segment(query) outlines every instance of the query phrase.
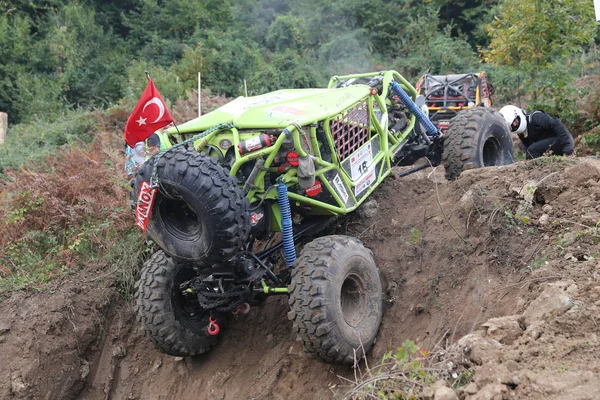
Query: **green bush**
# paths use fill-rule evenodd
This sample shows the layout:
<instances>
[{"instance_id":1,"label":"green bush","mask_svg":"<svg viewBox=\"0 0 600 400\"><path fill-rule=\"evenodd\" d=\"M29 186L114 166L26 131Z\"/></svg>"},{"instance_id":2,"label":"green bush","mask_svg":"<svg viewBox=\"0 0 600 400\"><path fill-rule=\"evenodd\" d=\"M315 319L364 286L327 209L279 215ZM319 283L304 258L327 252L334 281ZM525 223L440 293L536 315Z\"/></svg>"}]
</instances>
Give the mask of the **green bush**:
<instances>
[{"instance_id":1,"label":"green bush","mask_svg":"<svg viewBox=\"0 0 600 400\"><path fill-rule=\"evenodd\" d=\"M67 145L76 147L91 142L97 132L97 122L91 111L65 111L60 119L53 122L39 119L27 124L21 124L9 126L6 141L0 148L0 175L6 169L15 169L23 166L30 167L38 165L50 154L54 153L57 148Z\"/></svg>"}]
</instances>

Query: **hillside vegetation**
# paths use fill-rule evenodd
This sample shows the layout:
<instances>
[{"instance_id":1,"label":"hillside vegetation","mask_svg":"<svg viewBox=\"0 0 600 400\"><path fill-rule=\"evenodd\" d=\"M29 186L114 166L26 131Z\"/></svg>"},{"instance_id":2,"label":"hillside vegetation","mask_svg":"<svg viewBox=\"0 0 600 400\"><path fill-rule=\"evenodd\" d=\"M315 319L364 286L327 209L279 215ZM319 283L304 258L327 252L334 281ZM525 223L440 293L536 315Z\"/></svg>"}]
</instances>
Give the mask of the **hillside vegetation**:
<instances>
[{"instance_id":1,"label":"hillside vegetation","mask_svg":"<svg viewBox=\"0 0 600 400\"><path fill-rule=\"evenodd\" d=\"M149 71L179 123L194 116L198 72L202 73L203 86L226 97L242 95L244 78L250 95L281 88L297 88L324 85L330 75L381 69L397 69L413 82L422 72L443 73L487 69L496 88L498 102L519 101L558 114L576 132L586 131L581 144L599 146L600 101L588 83L598 68L597 32L592 5L574 0L523 2L512 0L425 1L303 0L247 0L215 2L184 0L146 0L102 1L52 0L40 1L0 1L0 110L9 114L10 126L6 143L0 147L1 206L0 291L35 286L90 263L131 264L134 260L121 261L115 238L132 238L127 254L139 254L141 240L127 221L129 211L124 199L127 188L123 177L121 132L127 117L146 83L143 71ZM205 112L227 100L218 97L204 101ZM117 242L126 247L127 240Z\"/></svg>"}]
</instances>

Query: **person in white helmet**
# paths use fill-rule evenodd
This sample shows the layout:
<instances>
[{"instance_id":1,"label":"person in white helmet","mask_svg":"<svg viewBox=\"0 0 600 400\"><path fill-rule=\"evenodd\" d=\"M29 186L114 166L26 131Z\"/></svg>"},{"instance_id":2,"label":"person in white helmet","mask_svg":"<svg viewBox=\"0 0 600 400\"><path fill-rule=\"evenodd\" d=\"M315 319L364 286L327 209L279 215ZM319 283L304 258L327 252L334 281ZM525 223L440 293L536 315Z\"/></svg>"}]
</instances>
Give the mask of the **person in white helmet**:
<instances>
[{"instance_id":1,"label":"person in white helmet","mask_svg":"<svg viewBox=\"0 0 600 400\"><path fill-rule=\"evenodd\" d=\"M558 118L552 117L541 111L534 111L530 113L526 113L520 108L513 105L508 105L501 108L500 112L504 118L511 132L517 133L523 145L527 159L537 158L550 151L553 155L563 155L574 156L574 141L572 135Z\"/></svg>"}]
</instances>

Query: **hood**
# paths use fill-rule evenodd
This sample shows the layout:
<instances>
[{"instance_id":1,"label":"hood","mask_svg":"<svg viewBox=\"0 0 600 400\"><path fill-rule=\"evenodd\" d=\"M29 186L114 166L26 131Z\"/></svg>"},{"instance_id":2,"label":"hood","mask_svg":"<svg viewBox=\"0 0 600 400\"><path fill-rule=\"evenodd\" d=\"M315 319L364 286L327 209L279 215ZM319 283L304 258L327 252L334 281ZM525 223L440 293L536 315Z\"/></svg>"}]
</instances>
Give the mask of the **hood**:
<instances>
[{"instance_id":1,"label":"hood","mask_svg":"<svg viewBox=\"0 0 600 400\"><path fill-rule=\"evenodd\" d=\"M191 133L200 132L222 123L232 123L240 129L271 129L276 128L283 129L294 122L302 126L336 115L370 94L370 87L363 85L355 85L350 87L335 89L295 89L281 90L251 97L239 97L227 104L207 114L178 126L180 133ZM174 128L169 128L168 133L178 133Z\"/></svg>"}]
</instances>

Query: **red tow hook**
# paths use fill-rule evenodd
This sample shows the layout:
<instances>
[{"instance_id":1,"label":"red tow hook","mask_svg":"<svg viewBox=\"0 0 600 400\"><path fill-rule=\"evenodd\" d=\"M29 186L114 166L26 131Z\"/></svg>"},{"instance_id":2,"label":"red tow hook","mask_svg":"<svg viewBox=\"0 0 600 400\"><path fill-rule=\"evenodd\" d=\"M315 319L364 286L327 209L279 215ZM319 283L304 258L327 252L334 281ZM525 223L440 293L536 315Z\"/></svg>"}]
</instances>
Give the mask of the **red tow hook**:
<instances>
[{"instance_id":1,"label":"red tow hook","mask_svg":"<svg viewBox=\"0 0 600 400\"><path fill-rule=\"evenodd\" d=\"M209 325L207 330L210 335L215 336L219 334L220 330L219 325L215 322L217 322L217 319L212 317L209 317Z\"/></svg>"},{"instance_id":2,"label":"red tow hook","mask_svg":"<svg viewBox=\"0 0 600 400\"><path fill-rule=\"evenodd\" d=\"M242 304L232 312L234 315L241 314L248 314L250 310L251 307L250 306L248 303L244 303Z\"/></svg>"}]
</instances>

